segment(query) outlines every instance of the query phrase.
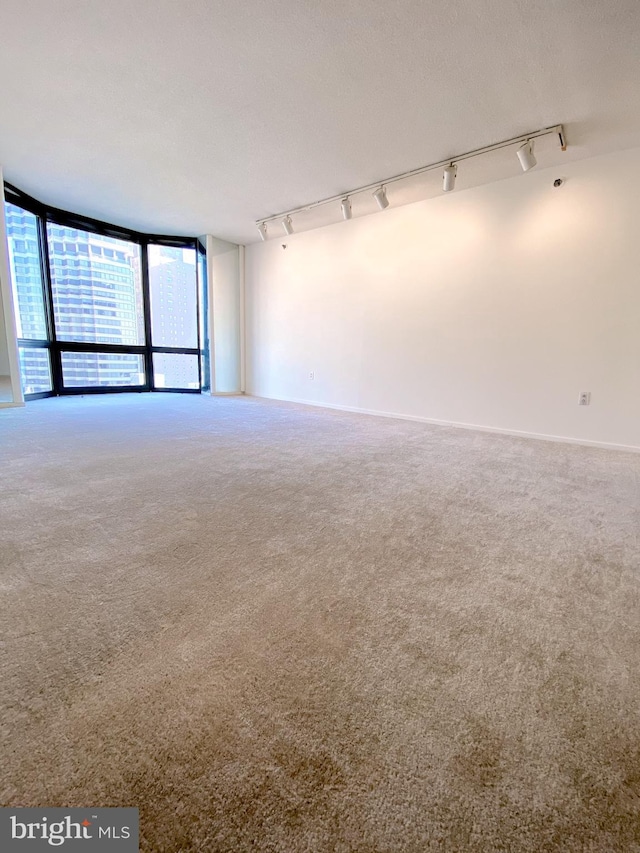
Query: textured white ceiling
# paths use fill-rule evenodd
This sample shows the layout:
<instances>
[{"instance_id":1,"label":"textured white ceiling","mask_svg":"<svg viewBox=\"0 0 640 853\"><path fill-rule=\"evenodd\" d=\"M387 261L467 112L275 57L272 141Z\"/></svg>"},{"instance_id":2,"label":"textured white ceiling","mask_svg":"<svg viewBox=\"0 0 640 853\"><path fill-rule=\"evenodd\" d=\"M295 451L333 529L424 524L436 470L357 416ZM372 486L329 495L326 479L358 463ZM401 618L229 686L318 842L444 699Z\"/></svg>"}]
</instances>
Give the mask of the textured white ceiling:
<instances>
[{"instance_id":1,"label":"textured white ceiling","mask_svg":"<svg viewBox=\"0 0 640 853\"><path fill-rule=\"evenodd\" d=\"M640 2L634 0L454 0L446 3L421 0L226 0L24 0L12 3L4 0L0 18L0 160L8 181L52 204L139 229L160 233L211 234L237 242L255 242L254 220L541 127L564 122L570 147L566 155L550 151L544 164L640 145ZM504 155L504 178L519 171L514 157Z\"/></svg>"}]
</instances>

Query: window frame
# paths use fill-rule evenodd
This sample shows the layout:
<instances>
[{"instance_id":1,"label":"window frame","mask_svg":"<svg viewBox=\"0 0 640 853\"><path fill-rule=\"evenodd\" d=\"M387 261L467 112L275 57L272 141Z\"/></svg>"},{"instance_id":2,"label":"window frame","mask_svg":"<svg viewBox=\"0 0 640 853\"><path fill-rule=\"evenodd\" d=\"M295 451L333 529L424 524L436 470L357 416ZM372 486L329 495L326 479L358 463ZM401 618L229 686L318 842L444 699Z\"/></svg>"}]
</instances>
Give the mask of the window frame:
<instances>
[{"instance_id":1,"label":"window frame","mask_svg":"<svg viewBox=\"0 0 640 853\"><path fill-rule=\"evenodd\" d=\"M206 317L201 316L203 284L199 279L199 264L196 259L196 321L197 337L196 347L153 346L151 335L151 316L148 249L150 244L178 248L196 249L196 258L203 248L197 237L148 234L50 206L25 193L10 183L4 182L4 201L21 208L37 217L40 261L44 294L47 340L17 339L20 347L41 348L49 350L52 391L24 395L26 400L55 396L64 396L126 392L159 392L200 394L203 389L203 336ZM134 243L140 246L144 343L139 345L130 345L64 341L58 340L56 333L51 274L47 235L47 224L81 230ZM135 386L101 386L65 387L62 372L62 352L124 353L143 356L145 383ZM156 387L153 376L153 353L172 353L198 356L199 389Z\"/></svg>"}]
</instances>

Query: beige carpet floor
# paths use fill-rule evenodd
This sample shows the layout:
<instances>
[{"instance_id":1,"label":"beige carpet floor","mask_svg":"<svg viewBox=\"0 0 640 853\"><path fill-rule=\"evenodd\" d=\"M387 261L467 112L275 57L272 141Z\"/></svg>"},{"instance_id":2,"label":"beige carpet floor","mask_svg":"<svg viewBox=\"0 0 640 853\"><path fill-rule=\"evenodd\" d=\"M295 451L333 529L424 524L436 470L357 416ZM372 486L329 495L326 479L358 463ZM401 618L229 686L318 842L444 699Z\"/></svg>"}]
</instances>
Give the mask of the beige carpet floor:
<instances>
[{"instance_id":1,"label":"beige carpet floor","mask_svg":"<svg viewBox=\"0 0 640 853\"><path fill-rule=\"evenodd\" d=\"M260 401L156 394L54 399L0 412L2 698L0 796L2 805L139 806L143 851L259 851L321 853L420 851L633 853L640 850L640 456Z\"/></svg>"}]
</instances>

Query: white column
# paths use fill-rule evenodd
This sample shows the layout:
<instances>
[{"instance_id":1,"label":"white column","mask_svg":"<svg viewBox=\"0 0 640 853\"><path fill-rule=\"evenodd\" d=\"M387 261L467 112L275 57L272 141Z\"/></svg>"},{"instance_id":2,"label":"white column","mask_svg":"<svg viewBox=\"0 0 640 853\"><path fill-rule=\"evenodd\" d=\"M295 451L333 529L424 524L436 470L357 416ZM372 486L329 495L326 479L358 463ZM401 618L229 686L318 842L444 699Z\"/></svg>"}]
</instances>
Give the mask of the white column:
<instances>
[{"instance_id":1,"label":"white column","mask_svg":"<svg viewBox=\"0 0 640 853\"><path fill-rule=\"evenodd\" d=\"M209 321L211 376L211 394L239 394L243 392L242 385L242 280L241 259L242 247L207 235L207 270L209 294Z\"/></svg>"}]
</instances>

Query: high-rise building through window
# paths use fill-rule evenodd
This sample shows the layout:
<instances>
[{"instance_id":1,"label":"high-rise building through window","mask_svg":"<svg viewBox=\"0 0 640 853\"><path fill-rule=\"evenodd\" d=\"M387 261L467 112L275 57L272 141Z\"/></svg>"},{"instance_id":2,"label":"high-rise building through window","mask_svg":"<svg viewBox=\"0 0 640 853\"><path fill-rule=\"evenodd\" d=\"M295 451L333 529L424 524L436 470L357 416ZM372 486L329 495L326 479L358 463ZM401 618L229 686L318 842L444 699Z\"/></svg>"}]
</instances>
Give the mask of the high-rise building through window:
<instances>
[{"instance_id":1,"label":"high-rise building through window","mask_svg":"<svg viewBox=\"0 0 640 853\"><path fill-rule=\"evenodd\" d=\"M47 227L47 235L53 307L57 339L61 341L88 342L96 344L144 345L144 315L142 303L141 262L140 246L134 243L89 232L49 223ZM65 353L62 364L64 382L66 387L103 386L135 386L144 384L144 371L141 358L134 354L117 356L107 353L76 353Z\"/></svg>"},{"instance_id":2,"label":"high-rise building through window","mask_svg":"<svg viewBox=\"0 0 640 853\"><path fill-rule=\"evenodd\" d=\"M5 206L6 227L13 295L16 308L16 322L18 338L24 341L48 341L48 331L40 254L38 220L36 215L8 202ZM24 392L28 394L47 392L52 388L49 353L45 350L23 345L19 347L19 358Z\"/></svg>"},{"instance_id":3,"label":"high-rise building through window","mask_svg":"<svg viewBox=\"0 0 640 853\"><path fill-rule=\"evenodd\" d=\"M47 232L52 293L57 337L61 340L124 345L128 344L139 345L144 343L144 324L142 308L141 265L139 244L48 223Z\"/></svg>"},{"instance_id":4,"label":"high-rise building through window","mask_svg":"<svg viewBox=\"0 0 640 853\"><path fill-rule=\"evenodd\" d=\"M154 237L152 243L147 235L50 208L6 184L5 214L14 301L16 307L19 357L25 395L70 393L104 389L171 390L201 390L200 335L206 319L199 315L199 288L206 275L202 250L194 238Z\"/></svg>"},{"instance_id":5,"label":"high-rise building through window","mask_svg":"<svg viewBox=\"0 0 640 853\"><path fill-rule=\"evenodd\" d=\"M47 340L47 331L39 247L38 221L36 216L12 204L5 204L7 234L14 300L18 310L16 315L18 337L25 339Z\"/></svg>"},{"instance_id":6,"label":"high-rise building through window","mask_svg":"<svg viewBox=\"0 0 640 853\"><path fill-rule=\"evenodd\" d=\"M192 249L171 247L159 245L149 245L148 253L152 341L156 347L193 348L198 346L196 251ZM153 357L154 380L157 387L199 388L198 359L192 355L156 353Z\"/></svg>"}]
</instances>

